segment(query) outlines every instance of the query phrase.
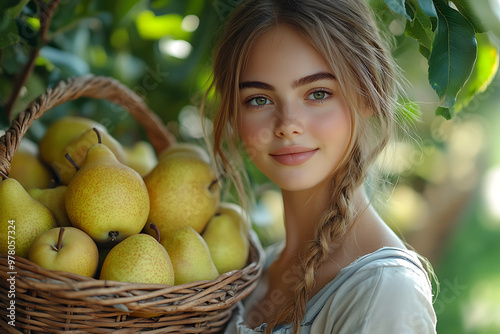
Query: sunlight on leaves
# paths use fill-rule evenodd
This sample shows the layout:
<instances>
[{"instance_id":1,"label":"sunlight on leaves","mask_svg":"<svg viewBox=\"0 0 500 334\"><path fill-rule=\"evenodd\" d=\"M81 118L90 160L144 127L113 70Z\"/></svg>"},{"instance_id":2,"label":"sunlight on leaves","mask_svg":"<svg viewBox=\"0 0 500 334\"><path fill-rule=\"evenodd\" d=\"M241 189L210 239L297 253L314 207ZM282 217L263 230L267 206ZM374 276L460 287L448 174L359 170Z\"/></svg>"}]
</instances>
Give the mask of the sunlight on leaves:
<instances>
[{"instance_id":1,"label":"sunlight on leaves","mask_svg":"<svg viewBox=\"0 0 500 334\"><path fill-rule=\"evenodd\" d=\"M189 33L182 29L182 25L183 17L177 14L169 14L157 16L151 11L147 10L142 12L137 16L136 21L137 28L140 35L143 39L150 40L157 40L166 35L168 35L176 39L186 39L189 37Z\"/></svg>"},{"instance_id":2,"label":"sunlight on leaves","mask_svg":"<svg viewBox=\"0 0 500 334\"><path fill-rule=\"evenodd\" d=\"M485 91L495 76L498 70L499 60L499 56L496 48L491 42L486 34L477 34L476 37L478 44L477 59L471 76L458 95L454 109L455 113L458 112L469 104L476 95Z\"/></svg>"}]
</instances>

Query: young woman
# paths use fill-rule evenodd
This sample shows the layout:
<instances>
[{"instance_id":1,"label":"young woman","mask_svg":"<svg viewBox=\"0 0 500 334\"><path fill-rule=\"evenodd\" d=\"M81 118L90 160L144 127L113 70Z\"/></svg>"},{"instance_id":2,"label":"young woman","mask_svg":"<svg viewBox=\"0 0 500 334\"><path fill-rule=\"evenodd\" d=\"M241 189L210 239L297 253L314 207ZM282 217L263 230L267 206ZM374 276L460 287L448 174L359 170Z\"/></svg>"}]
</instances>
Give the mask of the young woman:
<instances>
[{"instance_id":1,"label":"young woman","mask_svg":"<svg viewBox=\"0 0 500 334\"><path fill-rule=\"evenodd\" d=\"M215 157L238 190L241 198L245 198L244 175L238 152L244 147L254 164L283 191L286 237L283 247L272 251L259 287L237 310L227 328L226 333L407 333L435 333L436 318L432 305L432 291L428 276L416 253L407 249L404 244L387 226L373 208L364 188L364 183L371 165L391 137L397 118L397 75L391 56L380 37L372 15L364 0L249 0L235 9L225 28L215 53L211 91L215 92L218 106L213 125L213 149Z\"/></svg>"}]
</instances>

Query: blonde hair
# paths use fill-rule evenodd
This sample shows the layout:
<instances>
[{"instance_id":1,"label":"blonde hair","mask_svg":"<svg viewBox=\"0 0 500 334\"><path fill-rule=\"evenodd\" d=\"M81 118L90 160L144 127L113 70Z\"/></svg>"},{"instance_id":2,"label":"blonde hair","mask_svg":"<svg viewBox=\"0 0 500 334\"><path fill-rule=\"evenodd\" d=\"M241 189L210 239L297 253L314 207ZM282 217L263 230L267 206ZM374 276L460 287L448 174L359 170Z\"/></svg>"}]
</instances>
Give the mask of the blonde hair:
<instances>
[{"instance_id":1,"label":"blonde hair","mask_svg":"<svg viewBox=\"0 0 500 334\"><path fill-rule=\"evenodd\" d=\"M332 240L341 240L354 225L356 218L352 203L353 192L363 183L369 167L388 142L398 118L396 111L397 97L400 90L397 68L389 51L379 33L372 13L364 0L310 0L306 1L290 0L249 0L241 3L233 12L226 25L215 52L213 63L213 80L206 96L214 90L218 109L213 122L213 153L219 163L237 189L240 199L245 200L245 182L248 186L241 159L236 161L241 144L238 138L237 125L239 102L239 79L245 68L252 45L262 34L281 24L289 25L306 40L325 58L338 82L352 112L352 134L348 150L331 178L331 197L330 206L317 226L317 239L309 244L301 263L301 273L304 279L299 279L294 289L293 297L289 298L277 315L267 326L266 333L281 323L293 323L295 334L299 331L300 323L305 313L305 307L314 284L314 272L327 257Z\"/></svg>"}]
</instances>

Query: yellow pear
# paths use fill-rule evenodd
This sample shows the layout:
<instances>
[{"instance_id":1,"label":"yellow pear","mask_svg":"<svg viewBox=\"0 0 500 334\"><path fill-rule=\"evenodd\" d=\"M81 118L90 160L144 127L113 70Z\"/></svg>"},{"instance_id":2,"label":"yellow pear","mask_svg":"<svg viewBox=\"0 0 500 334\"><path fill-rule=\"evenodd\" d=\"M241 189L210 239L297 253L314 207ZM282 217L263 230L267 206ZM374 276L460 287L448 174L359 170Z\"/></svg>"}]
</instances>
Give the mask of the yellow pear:
<instances>
[{"instance_id":1,"label":"yellow pear","mask_svg":"<svg viewBox=\"0 0 500 334\"><path fill-rule=\"evenodd\" d=\"M212 259L220 274L228 272L232 270L238 270L244 268L247 262L249 251L249 243L246 219L246 215L243 214L243 210L239 211L237 206L230 203L224 203L228 208L221 209L220 212L216 213L209 222L202 235L208 246Z\"/></svg>"},{"instance_id":2,"label":"yellow pear","mask_svg":"<svg viewBox=\"0 0 500 334\"><path fill-rule=\"evenodd\" d=\"M127 165L135 170L142 176L147 175L156 165L158 161L153 146L149 142L145 141L138 141L131 147L124 147L125 152L127 156Z\"/></svg>"},{"instance_id":3,"label":"yellow pear","mask_svg":"<svg viewBox=\"0 0 500 334\"><path fill-rule=\"evenodd\" d=\"M200 146L192 143L175 143L159 154L158 160L160 161L164 159L178 154L191 156L196 157L208 163L212 162L211 161L210 157L206 150Z\"/></svg>"},{"instance_id":4,"label":"yellow pear","mask_svg":"<svg viewBox=\"0 0 500 334\"><path fill-rule=\"evenodd\" d=\"M28 259L44 268L52 270L69 272L88 277L93 277L96 271L99 257L97 246L92 238L79 229L72 227L57 227L44 232L38 236L33 242L29 250Z\"/></svg>"},{"instance_id":5,"label":"yellow pear","mask_svg":"<svg viewBox=\"0 0 500 334\"><path fill-rule=\"evenodd\" d=\"M218 271L210 255L210 252L206 243L199 233L189 226L185 226L176 231L170 240L163 239L162 244L166 249L171 259L174 271L175 281L175 285L183 284L196 281L207 280L215 280L219 275Z\"/></svg>"},{"instance_id":6,"label":"yellow pear","mask_svg":"<svg viewBox=\"0 0 500 334\"><path fill-rule=\"evenodd\" d=\"M33 198L37 200L48 208L53 214L59 227L72 226L65 208L65 197L67 186L62 185L54 188L46 188L42 189L38 188L34 188L27 191Z\"/></svg>"},{"instance_id":7,"label":"yellow pear","mask_svg":"<svg viewBox=\"0 0 500 334\"><path fill-rule=\"evenodd\" d=\"M68 153L77 165L81 165L85 159L88 150L92 145L97 143L98 139L93 129L88 129L79 136L70 140L68 144L63 149L62 153L56 161L52 162L52 166L60 177L62 183L66 185L70 182L76 172L76 171L72 164L66 159L65 155ZM106 145L113 153L118 161L125 164L126 162L126 154L121 144L106 131L100 131L101 140L102 144Z\"/></svg>"},{"instance_id":8,"label":"yellow pear","mask_svg":"<svg viewBox=\"0 0 500 334\"><path fill-rule=\"evenodd\" d=\"M214 214L219 204L220 190L217 179L210 165L199 158L183 155L176 155L159 161L156 167L144 178L149 194L151 204L150 213L148 221L156 224L161 232L162 238L169 239L174 231L183 226L192 226L199 234ZM151 229L145 229L148 233L152 234Z\"/></svg>"},{"instance_id":9,"label":"yellow pear","mask_svg":"<svg viewBox=\"0 0 500 334\"><path fill-rule=\"evenodd\" d=\"M47 165L51 165L55 161L59 161L60 157L65 155L62 152L67 143L74 138L77 137L87 130L95 127L103 132L106 131L105 127L99 123L93 120L87 118L75 116L65 116L50 124L45 133L39 142L40 157Z\"/></svg>"},{"instance_id":10,"label":"yellow pear","mask_svg":"<svg viewBox=\"0 0 500 334\"><path fill-rule=\"evenodd\" d=\"M44 205L32 198L18 181L12 178L8 178L0 182L0 232L0 253L8 253L26 258L32 242L41 233L57 226L54 216Z\"/></svg>"},{"instance_id":11,"label":"yellow pear","mask_svg":"<svg viewBox=\"0 0 500 334\"><path fill-rule=\"evenodd\" d=\"M11 167L9 173L9 177L15 179L21 183L26 190L33 188L44 188L48 187L52 179L52 175L49 169L40 159L38 156L38 148L35 143L26 138L23 138L11 161Z\"/></svg>"},{"instance_id":12,"label":"yellow pear","mask_svg":"<svg viewBox=\"0 0 500 334\"><path fill-rule=\"evenodd\" d=\"M149 209L149 198L147 189L141 176L131 168L119 162L108 147L100 142L89 147L85 161L69 184L66 191L65 202L66 211L73 226L81 229L87 233L99 244L119 242L127 237L138 233L143 229L148 217Z\"/></svg>"},{"instance_id":13,"label":"yellow pear","mask_svg":"<svg viewBox=\"0 0 500 334\"><path fill-rule=\"evenodd\" d=\"M143 233L130 236L112 248L106 257L102 266L99 279L104 280L109 280L126 282L160 284L173 285L175 275L171 260L166 250L155 238L150 235Z\"/></svg>"},{"instance_id":14,"label":"yellow pear","mask_svg":"<svg viewBox=\"0 0 500 334\"><path fill-rule=\"evenodd\" d=\"M251 221L249 216L241 206L235 203L231 202L221 202L218 208L217 213L222 213L226 214L230 216L232 220L238 222L241 229L247 236L251 227Z\"/></svg>"}]
</instances>

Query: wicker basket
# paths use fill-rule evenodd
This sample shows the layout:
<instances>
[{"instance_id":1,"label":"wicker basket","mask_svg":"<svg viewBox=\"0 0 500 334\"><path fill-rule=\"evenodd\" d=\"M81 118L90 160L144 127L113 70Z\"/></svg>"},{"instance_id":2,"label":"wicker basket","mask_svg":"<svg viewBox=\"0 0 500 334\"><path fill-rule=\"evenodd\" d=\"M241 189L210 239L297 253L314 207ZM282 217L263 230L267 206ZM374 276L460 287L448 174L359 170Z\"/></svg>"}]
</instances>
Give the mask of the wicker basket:
<instances>
[{"instance_id":1,"label":"wicker basket","mask_svg":"<svg viewBox=\"0 0 500 334\"><path fill-rule=\"evenodd\" d=\"M216 280L194 282L175 286L152 284L141 284L99 280L69 273L47 270L23 258L16 257L14 270L9 266L7 254L0 254L0 323L3 332L20 333L57 333L61 332L82 333L134 333L139 332L162 333L213 333L221 331L229 319L237 301L242 300L254 290L262 270L263 252L258 242L250 238L250 255L245 268L220 275ZM8 176L12 158L21 140L33 121L41 116L47 110L65 102L82 97L108 100L125 108L144 129L157 153L176 141L160 120L135 93L119 82L111 78L88 75L63 81L36 100L13 121L11 126L0 139L0 172ZM16 301L15 327L8 324L7 309L12 300ZM11 275L15 276L15 295L9 297ZM130 314L135 311L152 314L152 317L135 317Z\"/></svg>"}]
</instances>

